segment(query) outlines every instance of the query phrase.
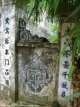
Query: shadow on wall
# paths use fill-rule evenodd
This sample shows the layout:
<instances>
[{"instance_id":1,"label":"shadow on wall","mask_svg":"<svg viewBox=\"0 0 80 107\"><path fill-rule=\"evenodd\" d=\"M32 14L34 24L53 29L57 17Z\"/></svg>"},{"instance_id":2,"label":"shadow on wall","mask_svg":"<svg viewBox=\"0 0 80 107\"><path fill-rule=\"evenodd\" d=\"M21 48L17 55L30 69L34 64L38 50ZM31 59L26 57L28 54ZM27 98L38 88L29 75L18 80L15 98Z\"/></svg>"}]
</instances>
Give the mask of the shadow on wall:
<instances>
[{"instance_id":1,"label":"shadow on wall","mask_svg":"<svg viewBox=\"0 0 80 107\"><path fill-rule=\"evenodd\" d=\"M52 106L50 107L61 107L61 105L57 102L59 101L53 101Z\"/></svg>"}]
</instances>

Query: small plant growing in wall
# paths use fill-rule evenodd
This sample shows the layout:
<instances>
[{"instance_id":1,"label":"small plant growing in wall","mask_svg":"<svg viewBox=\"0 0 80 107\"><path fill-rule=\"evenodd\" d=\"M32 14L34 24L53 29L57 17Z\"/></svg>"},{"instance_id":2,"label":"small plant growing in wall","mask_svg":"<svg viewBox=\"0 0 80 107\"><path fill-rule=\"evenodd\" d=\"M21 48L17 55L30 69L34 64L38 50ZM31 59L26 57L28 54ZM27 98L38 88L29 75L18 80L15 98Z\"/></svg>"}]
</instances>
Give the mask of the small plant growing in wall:
<instances>
[{"instance_id":1,"label":"small plant growing in wall","mask_svg":"<svg viewBox=\"0 0 80 107\"><path fill-rule=\"evenodd\" d=\"M49 37L49 41L52 43L58 43L58 32L57 34L58 28L58 24L54 23L55 24L52 24L50 28L51 28L51 35Z\"/></svg>"}]
</instances>

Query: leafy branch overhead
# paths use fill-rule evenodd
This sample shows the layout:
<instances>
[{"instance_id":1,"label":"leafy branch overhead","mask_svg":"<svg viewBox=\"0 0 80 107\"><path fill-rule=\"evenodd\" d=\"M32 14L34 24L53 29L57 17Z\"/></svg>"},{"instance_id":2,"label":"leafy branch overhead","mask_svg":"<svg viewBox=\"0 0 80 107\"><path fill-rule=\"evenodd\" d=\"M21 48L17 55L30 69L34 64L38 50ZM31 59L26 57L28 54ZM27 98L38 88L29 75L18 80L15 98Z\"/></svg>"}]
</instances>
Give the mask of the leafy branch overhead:
<instances>
[{"instance_id":1,"label":"leafy branch overhead","mask_svg":"<svg viewBox=\"0 0 80 107\"><path fill-rule=\"evenodd\" d=\"M68 41L71 41L75 35L76 33L76 38L73 45L72 55L74 59L74 57L77 53L79 56L80 51L80 47L79 49L80 43L79 44L80 40L80 36L79 38L80 30L80 23L79 19L80 15L80 1L78 0L15 0L16 5L18 8L22 8L23 9L27 8L28 12L26 10L27 17L28 15L28 21L32 15L34 18L34 20L39 21L40 14L44 11L42 10L45 10L49 19L52 21L54 17L57 17L59 20L60 21L64 18L62 17L67 17L67 20L75 20L75 24L76 23L74 28L69 31L71 32L66 32L68 33L63 35L63 36L70 35L70 39L72 39Z\"/></svg>"},{"instance_id":2,"label":"leafy branch overhead","mask_svg":"<svg viewBox=\"0 0 80 107\"><path fill-rule=\"evenodd\" d=\"M80 24L79 20L80 12L80 1L78 0L15 0L16 5L18 8L22 8L23 9L27 8L26 10L28 10L28 12L26 11L27 17L28 15L28 21L32 15L34 18L34 20L39 21L40 14L44 11L42 10L45 10L47 14L47 17L52 21L54 17L57 17L59 20L60 21L64 18L62 17L67 17L67 20L75 20L76 24L74 28L70 30L70 35L75 35L76 33L76 37L73 47L72 54L73 58L76 54L76 52L79 53L80 51L79 52L80 48L79 50L80 43L78 42L80 42L79 38L80 40L79 36L80 32L79 28L80 30L80 25L78 24ZM78 48L78 51L75 50ZM67 34L68 36L69 31ZM66 35L65 33L64 37ZM71 39L72 41L72 38Z\"/></svg>"},{"instance_id":3,"label":"leafy branch overhead","mask_svg":"<svg viewBox=\"0 0 80 107\"><path fill-rule=\"evenodd\" d=\"M71 17L72 16L80 11L80 9L79 2L80 4L79 0L15 0L16 6L19 8L23 8L23 10L26 6L28 8L29 12L25 14L28 14L29 18L33 15L37 21L40 15L43 10L43 9L47 12L48 16L48 18L50 18L52 20L54 16L58 16L56 17L60 18L67 15L68 16L71 12ZM72 13L73 10L75 12Z\"/></svg>"}]
</instances>

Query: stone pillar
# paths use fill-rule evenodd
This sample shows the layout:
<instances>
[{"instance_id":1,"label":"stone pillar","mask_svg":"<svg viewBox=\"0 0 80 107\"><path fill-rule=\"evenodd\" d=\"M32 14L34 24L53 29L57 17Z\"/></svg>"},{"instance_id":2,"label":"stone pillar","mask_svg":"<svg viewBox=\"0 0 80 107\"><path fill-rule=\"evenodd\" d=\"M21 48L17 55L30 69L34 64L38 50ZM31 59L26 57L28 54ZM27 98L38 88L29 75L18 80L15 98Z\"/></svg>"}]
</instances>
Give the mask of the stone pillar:
<instances>
[{"instance_id":1,"label":"stone pillar","mask_svg":"<svg viewBox=\"0 0 80 107\"><path fill-rule=\"evenodd\" d=\"M10 2L9 2L5 0L3 4L0 5L0 93L4 94L2 95L3 99L6 99L7 96L7 99L15 99L15 63L16 65L15 58L15 35L16 37L15 30L15 5ZM1 98L1 94L0 96Z\"/></svg>"},{"instance_id":2,"label":"stone pillar","mask_svg":"<svg viewBox=\"0 0 80 107\"><path fill-rule=\"evenodd\" d=\"M66 97L70 95L71 95L72 91L71 86L71 81L69 80L68 79L69 70L72 64L71 59L72 61L71 47L72 44L69 43L69 40L71 35L68 35L64 36L64 34L69 32L71 28L72 29L74 26L74 22L67 22L63 21L61 25L61 49L60 47L62 53L63 51L63 47L65 51L64 50L63 57L61 54L60 59L59 74L58 90L58 99L61 105L65 107L67 106L69 101L64 97ZM67 47L63 45L65 45L68 44L68 46ZM62 37L63 36L65 37Z\"/></svg>"}]
</instances>

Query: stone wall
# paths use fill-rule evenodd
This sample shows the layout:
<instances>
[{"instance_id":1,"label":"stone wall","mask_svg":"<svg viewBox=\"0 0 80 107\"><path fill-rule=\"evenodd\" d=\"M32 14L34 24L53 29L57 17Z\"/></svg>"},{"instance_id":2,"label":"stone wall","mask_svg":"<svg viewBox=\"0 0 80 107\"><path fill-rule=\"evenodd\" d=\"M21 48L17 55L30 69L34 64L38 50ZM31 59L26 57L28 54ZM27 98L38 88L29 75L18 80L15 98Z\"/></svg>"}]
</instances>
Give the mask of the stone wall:
<instances>
[{"instance_id":1,"label":"stone wall","mask_svg":"<svg viewBox=\"0 0 80 107\"><path fill-rule=\"evenodd\" d=\"M21 33L20 35L20 30L18 25L16 25L16 23L19 24L19 21L17 16L15 14L15 6L10 4L8 5L9 4L1 6L0 7L0 72L0 99L7 100L8 100L15 105L13 102L14 100L17 101L17 107L18 107L18 105L29 107L50 107L55 100L60 102L62 106L69 106L67 105L69 104L64 104L64 99L60 99L58 95L58 88L59 72L58 59L59 51L59 47L60 46L49 43L46 38L48 38L49 34L51 33L44 29L46 25L48 29L48 27L49 27L47 22L44 21L45 26L40 28L38 25L34 25L37 27L34 27L31 23L30 26L22 26L23 28ZM64 31L64 26L61 26L61 35L63 35ZM26 28L31 30L32 35L28 32L26 32ZM32 37L33 35L37 35L39 36L38 38ZM19 28L19 33L16 33L16 29L17 31ZM31 37L27 39L27 36ZM65 103L69 102L67 101L65 101ZM40 37L44 37L45 38L40 38ZM10 105L10 103L7 104ZM27 40L29 39L30 41ZM38 26L38 30L37 28Z\"/></svg>"},{"instance_id":2,"label":"stone wall","mask_svg":"<svg viewBox=\"0 0 80 107\"><path fill-rule=\"evenodd\" d=\"M18 107L18 105L22 105L26 104L27 107L35 107L33 106L39 107L41 106L46 107L51 105L54 100L56 100L57 94L57 83L56 85L57 78L55 78L58 73L58 67L57 60L56 62L58 52L57 47L52 44L46 43L38 43L38 42L27 44L26 43L22 45L21 47L22 43L18 44L19 36L17 32L18 24L19 19L18 21L15 11L15 7L14 4L10 4L1 4L0 9L0 72L0 96L1 104L5 104L10 105L13 107L15 105L14 101L17 101L19 104L16 106ZM44 41L42 38L39 42ZM30 71L32 73L29 73L29 69ZM33 80L36 79L35 81ZM17 21L17 25L16 23ZM28 69L27 67L28 65ZM33 69L34 67L34 71Z\"/></svg>"},{"instance_id":3,"label":"stone wall","mask_svg":"<svg viewBox=\"0 0 80 107\"><path fill-rule=\"evenodd\" d=\"M43 43L44 44L42 47L42 43L36 43L19 42L18 45L18 78L19 82L18 86L19 96L19 103L30 104L32 103L34 105L36 104L44 106L45 105L47 106L52 104L53 101L56 100L57 96L57 87L56 82L58 82L56 77L58 72L58 67L57 60L56 60L58 56L58 48L57 50L56 45L51 46L51 44Z\"/></svg>"},{"instance_id":4,"label":"stone wall","mask_svg":"<svg viewBox=\"0 0 80 107\"><path fill-rule=\"evenodd\" d=\"M26 22L21 18L19 18L19 35L20 37L17 45L18 51L18 73L17 77L18 77L17 87L18 93L17 92L18 98L18 100L20 104L33 104L33 105L37 104L43 106L47 106L51 105L54 100L56 100L57 96L57 88L58 78L56 78L58 73L58 59L57 61L58 53L58 45L50 43L49 42L46 38L46 37L46 33L44 38L42 38L37 36L33 36L26 28Z\"/></svg>"}]
</instances>

